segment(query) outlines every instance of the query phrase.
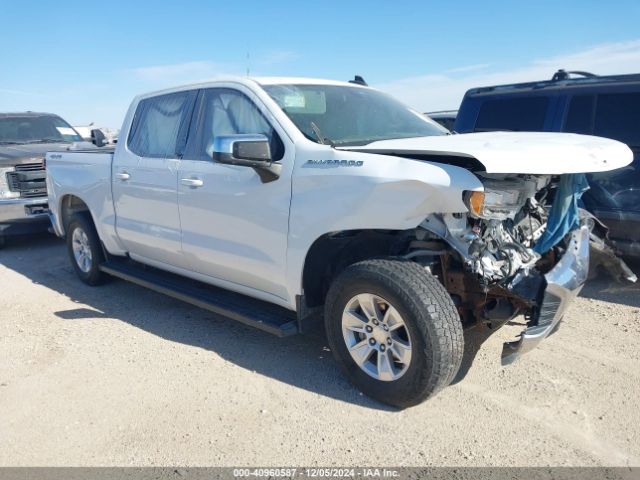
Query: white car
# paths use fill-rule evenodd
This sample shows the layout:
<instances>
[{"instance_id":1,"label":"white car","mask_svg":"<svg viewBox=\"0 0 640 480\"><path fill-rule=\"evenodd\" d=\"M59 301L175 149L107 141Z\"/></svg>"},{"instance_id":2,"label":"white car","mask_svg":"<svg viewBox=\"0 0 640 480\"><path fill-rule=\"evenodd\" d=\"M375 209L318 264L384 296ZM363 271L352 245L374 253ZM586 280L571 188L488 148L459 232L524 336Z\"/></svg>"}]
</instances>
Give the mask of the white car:
<instances>
[{"instance_id":1,"label":"white car","mask_svg":"<svg viewBox=\"0 0 640 480\"><path fill-rule=\"evenodd\" d=\"M240 78L181 87L135 97L125 118L120 141L113 152L52 152L47 155L49 203L56 234L67 237L69 254L79 278L93 286L108 274L129 280L282 336L302 331L323 311L329 346L349 379L368 396L402 408L421 402L450 383L458 371L463 353L463 326L479 322L497 327L521 313L529 323L519 340L505 345L504 361L511 361L554 331L569 302L585 281L588 264L588 228L580 225L575 204L582 172L605 171L628 165L633 158L628 146L615 141L571 134L503 133L451 135L432 121L377 90L349 83L297 78Z\"/></svg>"}]
</instances>

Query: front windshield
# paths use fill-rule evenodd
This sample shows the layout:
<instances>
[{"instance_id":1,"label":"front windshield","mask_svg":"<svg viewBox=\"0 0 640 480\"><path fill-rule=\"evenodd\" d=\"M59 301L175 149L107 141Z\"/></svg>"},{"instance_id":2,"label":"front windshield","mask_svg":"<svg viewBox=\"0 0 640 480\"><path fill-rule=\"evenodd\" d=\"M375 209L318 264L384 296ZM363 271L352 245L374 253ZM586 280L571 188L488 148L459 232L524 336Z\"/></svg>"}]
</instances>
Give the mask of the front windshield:
<instances>
[{"instance_id":1,"label":"front windshield","mask_svg":"<svg viewBox=\"0 0 640 480\"><path fill-rule=\"evenodd\" d=\"M0 144L18 144L41 143L65 143L69 142L82 141L80 135L67 123L59 117L47 115L9 116L0 117Z\"/></svg>"},{"instance_id":2,"label":"front windshield","mask_svg":"<svg viewBox=\"0 0 640 480\"><path fill-rule=\"evenodd\" d=\"M440 135L446 135L448 131L434 122L382 92L367 88L332 85L268 85L263 87L306 137L318 143L340 146L349 146L364 145L381 140Z\"/></svg>"}]
</instances>

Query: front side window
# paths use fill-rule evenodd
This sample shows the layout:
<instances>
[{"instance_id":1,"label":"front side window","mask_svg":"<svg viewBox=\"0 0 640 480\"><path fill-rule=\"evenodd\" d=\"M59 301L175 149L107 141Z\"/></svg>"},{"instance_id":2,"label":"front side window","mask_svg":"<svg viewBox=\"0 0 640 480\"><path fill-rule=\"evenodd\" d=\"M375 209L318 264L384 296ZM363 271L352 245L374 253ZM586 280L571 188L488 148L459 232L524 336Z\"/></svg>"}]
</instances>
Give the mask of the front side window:
<instances>
[{"instance_id":1,"label":"front side window","mask_svg":"<svg viewBox=\"0 0 640 480\"><path fill-rule=\"evenodd\" d=\"M195 92L186 91L149 98L140 101L136 111L128 141L128 148L137 155L144 157L172 158L177 156L178 138L182 124L191 112L192 100Z\"/></svg>"},{"instance_id":2,"label":"front side window","mask_svg":"<svg viewBox=\"0 0 640 480\"><path fill-rule=\"evenodd\" d=\"M544 122L546 115L548 103L548 97L537 96L536 97L506 98L490 100L485 101L481 107L474 130L475 132L494 131L542 131L544 128Z\"/></svg>"},{"instance_id":3,"label":"front side window","mask_svg":"<svg viewBox=\"0 0 640 480\"><path fill-rule=\"evenodd\" d=\"M236 90L223 88L205 89L203 97L200 140L197 149L196 158L203 160L212 159L214 137L241 134L261 134L266 136L270 144L272 159L276 161L282 159L284 152L283 143L273 128L255 104L246 95Z\"/></svg>"},{"instance_id":4,"label":"front side window","mask_svg":"<svg viewBox=\"0 0 640 480\"><path fill-rule=\"evenodd\" d=\"M67 123L59 117L50 115L30 115L26 116L10 116L0 117L0 144L19 144L42 143L62 143L82 141L80 135Z\"/></svg>"},{"instance_id":5,"label":"front side window","mask_svg":"<svg viewBox=\"0 0 640 480\"><path fill-rule=\"evenodd\" d=\"M382 92L367 88L332 85L304 85L284 84L262 86L265 90L305 136L316 143L333 144L337 146L348 146L365 145L376 141L403 138L443 135L449 133L431 120Z\"/></svg>"}]
</instances>

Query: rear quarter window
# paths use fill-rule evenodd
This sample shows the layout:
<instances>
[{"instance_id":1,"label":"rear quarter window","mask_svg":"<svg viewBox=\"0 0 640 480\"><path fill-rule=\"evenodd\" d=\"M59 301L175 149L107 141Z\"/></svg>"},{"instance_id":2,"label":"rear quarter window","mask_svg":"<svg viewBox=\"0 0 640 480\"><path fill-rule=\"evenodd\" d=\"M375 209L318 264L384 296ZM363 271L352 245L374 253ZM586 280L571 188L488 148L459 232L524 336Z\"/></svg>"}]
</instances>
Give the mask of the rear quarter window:
<instances>
[{"instance_id":1,"label":"rear quarter window","mask_svg":"<svg viewBox=\"0 0 640 480\"><path fill-rule=\"evenodd\" d=\"M512 131L542 131L543 129L549 101L547 97L538 96L534 97L512 98L505 98L485 101L482 105L479 112L474 131L478 132L503 130Z\"/></svg>"}]
</instances>

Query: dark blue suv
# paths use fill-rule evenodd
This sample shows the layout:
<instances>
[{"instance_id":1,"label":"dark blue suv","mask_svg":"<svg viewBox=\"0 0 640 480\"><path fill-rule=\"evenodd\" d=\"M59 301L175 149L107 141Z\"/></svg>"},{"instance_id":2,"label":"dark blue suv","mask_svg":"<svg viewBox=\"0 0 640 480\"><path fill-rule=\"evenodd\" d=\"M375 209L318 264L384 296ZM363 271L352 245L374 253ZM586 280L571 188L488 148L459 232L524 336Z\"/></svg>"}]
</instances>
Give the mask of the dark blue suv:
<instances>
[{"instance_id":1,"label":"dark blue suv","mask_svg":"<svg viewBox=\"0 0 640 480\"><path fill-rule=\"evenodd\" d=\"M579 133L612 138L626 143L634 151L634 162L627 167L611 172L589 175L590 189L583 196L584 206L601 220L610 230L610 238L617 249L626 256L640 257L640 74L627 75L599 76L584 72L566 72L560 69L551 80L471 89L465 95L459 110L454 127L455 131L461 133L504 130L515 131L550 131Z\"/></svg>"}]
</instances>

